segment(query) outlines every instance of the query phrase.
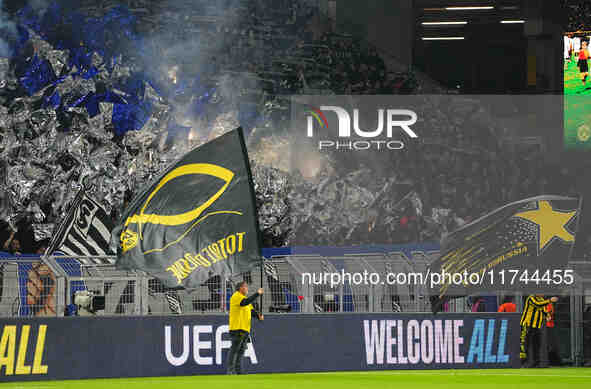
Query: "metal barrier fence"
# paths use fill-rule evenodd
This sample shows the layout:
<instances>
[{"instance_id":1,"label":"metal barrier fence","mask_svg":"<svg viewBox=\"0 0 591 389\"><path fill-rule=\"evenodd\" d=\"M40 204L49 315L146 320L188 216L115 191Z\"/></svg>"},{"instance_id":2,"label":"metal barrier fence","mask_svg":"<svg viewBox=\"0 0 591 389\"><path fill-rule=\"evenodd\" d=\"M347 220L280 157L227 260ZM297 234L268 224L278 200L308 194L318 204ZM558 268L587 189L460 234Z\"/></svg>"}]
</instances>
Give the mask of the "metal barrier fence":
<instances>
[{"instance_id":1,"label":"metal barrier fence","mask_svg":"<svg viewBox=\"0 0 591 389\"><path fill-rule=\"evenodd\" d=\"M66 279L62 277L57 277L58 272L48 263L38 258L20 257L16 258L3 258L0 262L0 317L59 316L64 310L65 305L64 296L60 291L64 290Z\"/></svg>"},{"instance_id":2,"label":"metal barrier fence","mask_svg":"<svg viewBox=\"0 0 591 389\"><path fill-rule=\"evenodd\" d=\"M0 315L5 317L50 315L63 316L69 313L68 308L74 304L74 294L79 291L87 291L105 298L105 308L94 314L98 315L158 315L227 312L229 299L237 282L243 279L248 280L252 292L262 286L266 291L262 300L263 310L268 311L270 307L287 306L292 313L337 312L430 312L430 307L425 290L409 285L371 285L351 281L332 285L321 279L325 273L341 273L354 274L373 273L383 277L390 272L423 272L429 260L415 258L412 262L395 254L334 257L295 255L272 258L266 261L265 271L255 270L226 280L216 275L194 290L175 289L167 288L159 281L140 271L118 271L114 265L115 257L81 257L73 258L58 256L43 258L2 258L0 262ZM459 299L452 302L451 312L466 312L465 300Z\"/></svg>"},{"instance_id":3,"label":"metal barrier fence","mask_svg":"<svg viewBox=\"0 0 591 389\"><path fill-rule=\"evenodd\" d=\"M42 259L38 257L0 258L0 316L66 316L77 291L88 291L99 296L105 296L105 308L95 313L99 315L155 315L209 313L222 313L227 311L229 299L237 282L244 279L249 282L251 292L262 286L266 291L262 299L263 311L269 311L271 307L287 306L290 312L299 313L330 312L430 312L427 289L412 282L391 284L383 282L388 274L422 274L437 252L415 255L410 259L396 252L391 253L343 255L333 257L314 255L286 255L265 260L264 272L259 269L226 280L216 275L194 290L167 288L159 281L140 271L124 271L115 269L115 257L81 257L73 258L54 256ZM571 265L580 279L577 289L564 290L564 296L571 298L572 309L582 314L587 309L591 309L591 263L574 261ZM470 308L466 299L453 299L447 308L448 312L468 312ZM345 281L332 284L325 274L335 274L345 277ZM364 275L365 279L354 279ZM518 309L521 301L517 298Z\"/></svg>"}]
</instances>

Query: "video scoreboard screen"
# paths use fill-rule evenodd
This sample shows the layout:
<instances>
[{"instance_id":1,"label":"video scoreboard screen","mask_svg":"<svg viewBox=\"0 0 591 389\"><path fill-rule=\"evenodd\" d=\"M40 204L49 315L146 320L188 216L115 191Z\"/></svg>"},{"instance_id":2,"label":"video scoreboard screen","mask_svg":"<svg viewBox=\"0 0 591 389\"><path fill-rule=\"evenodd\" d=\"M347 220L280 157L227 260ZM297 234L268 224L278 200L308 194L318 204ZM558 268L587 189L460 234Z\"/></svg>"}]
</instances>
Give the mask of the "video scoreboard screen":
<instances>
[{"instance_id":1,"label":"video scoreboard screen","mask_svg":"<svg viewBox=\"0 0 591 389\"><path fill-rule=\"evenodd\" d=\"M563 36L564 78L564 145L566 149L572 149L587 150L591 149L591 79L589 75L590 58L589 45L591 38L591 24L587 25L574 21L571 17Z\"/></svg>"}]
</instances>

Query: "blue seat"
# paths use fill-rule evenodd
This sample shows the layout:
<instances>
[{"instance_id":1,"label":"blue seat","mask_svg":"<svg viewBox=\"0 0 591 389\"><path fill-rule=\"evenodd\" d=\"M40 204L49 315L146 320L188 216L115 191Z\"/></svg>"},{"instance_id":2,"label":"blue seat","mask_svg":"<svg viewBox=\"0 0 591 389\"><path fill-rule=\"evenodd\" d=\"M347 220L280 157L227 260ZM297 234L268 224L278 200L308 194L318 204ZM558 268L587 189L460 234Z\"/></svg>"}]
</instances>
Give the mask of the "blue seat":
<instances>
[{"instance_id":1,"label":"blue seat","mask_svg":"<svg viewBox=\"0 0 591 389\"><path fill-rule=\"evenodd\" d=\"M291 311L294 312L301 312L299 297L290 292L285 288L283 288L283 291L285 295L285 303L291 306Z\"/></svg>"},{"instance_id":2,"label":"blue seat","mask_svg":"<svg viewBox=\"0 0 591 389\"><path fill-rule=\"evenodd\" d=\"M226 309L229 310L230 306L230 299L233 293L232 289L228 287L227 286L226 293Z\"/></svg>"},{"instance_id":3,"label":"blue seat","mask_svg":"<svg viewBox=\"0 0 591 389\"><path fill-rule=\"evenodd\" d=\"M355 311L354 307L353 296L348 294L347 295L343 295L343 311L346 312L353 312Z\"/></svg>"}]
</instances>

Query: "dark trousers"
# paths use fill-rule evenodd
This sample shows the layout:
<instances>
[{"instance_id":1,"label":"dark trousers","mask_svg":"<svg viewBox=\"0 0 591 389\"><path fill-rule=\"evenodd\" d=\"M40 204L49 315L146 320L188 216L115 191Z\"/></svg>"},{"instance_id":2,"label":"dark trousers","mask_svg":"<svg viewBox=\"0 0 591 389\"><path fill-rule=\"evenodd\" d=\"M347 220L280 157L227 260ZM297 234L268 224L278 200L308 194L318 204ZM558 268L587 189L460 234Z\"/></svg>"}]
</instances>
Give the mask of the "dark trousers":
<instances>
[{"instance_id":1,"label":"dark trousers","mask_svg":"<svg viewBox=\"0 0 591 389\"><path fill-rule=\"evenodd\" d=\"M245 331L239 330L234 330L229 332L231 339L231 346L227 362L227 370L228 374L242 374L241 364L242 358L245 352L249 337L249 333Z\"/></svg>"},{"instance_id":2,"label":"dark trousers","mask_svg":"<svg viewBox=\"0 0 591 389\"><path fill-rule=\"evenodd\" d=\"M560 349L559 341L555 327L545 327L546 336L548 348L548 358L551 365L557 366L561 364Z\"/></svg>"},{"instance_id":3,"label":"dark trousers","mask_svg":"<svg viewBox=\"0 0 591 389\"><path fill-rule=\"evenodd\" d=\"M536 366L541 367L547 367L549 364L548 357L547 338L545 328L535 328L524 326L523 325L521 335L521 345L520 356L525 367L532 367Z\"/></svg>"}]
</instances>

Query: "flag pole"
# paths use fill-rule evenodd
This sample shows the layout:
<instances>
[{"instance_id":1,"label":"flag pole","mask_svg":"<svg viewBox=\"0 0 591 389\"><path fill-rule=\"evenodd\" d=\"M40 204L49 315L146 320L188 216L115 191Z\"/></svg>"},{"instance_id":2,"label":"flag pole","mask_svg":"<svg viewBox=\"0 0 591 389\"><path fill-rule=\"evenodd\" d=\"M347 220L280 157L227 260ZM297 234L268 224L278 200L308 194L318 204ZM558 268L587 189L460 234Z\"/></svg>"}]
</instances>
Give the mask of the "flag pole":
<instances>
[{"instance_id":1,"label":"flag pole","mask_svg":"<svg viewBox=\"0 0 591 389\"><path fill-rule=\"evenodd\" d=\"M262 289L263 284L264 258L261 252L260 274L260 283ZM260 302L260 312L262 315L263 309L263 296L261 295L259 296Z\"/></svg>"},{"instance_id":2,"label":"flag pole","mask_svg":"<svg viewBox=\"0 0 591 389\"><path fill-rule=\"evenodd\" d=\"M258 218L258 214L256 204L256 195L254 191L254 182L250 165L250 161L248 157L248 153L245 142L243 128L239 126L237 129L243 153L246 156L245 161L246 168L249 185L251 189L251 198L255 221L255 226L257 234L258 245L260 252L258 253L260 257L260 287L263 288L263 278L264 258L262 254L262 235L259 224ZM263 297L262 295L259 296L260 310L261 315L263 311Z\"/></svg>"}]
</instances>

